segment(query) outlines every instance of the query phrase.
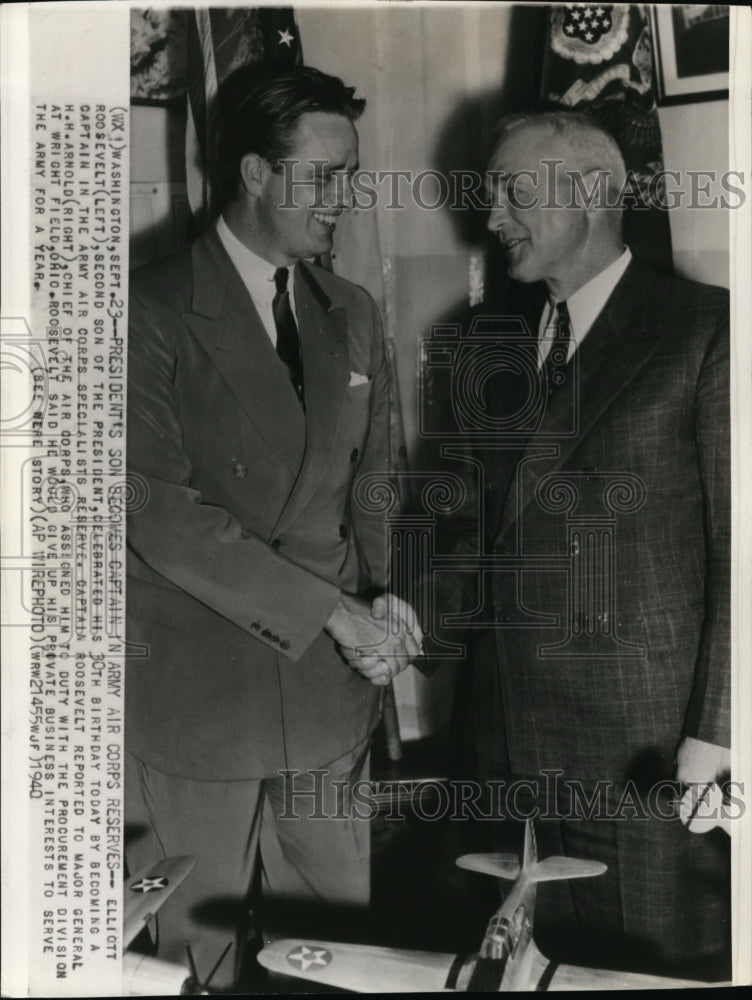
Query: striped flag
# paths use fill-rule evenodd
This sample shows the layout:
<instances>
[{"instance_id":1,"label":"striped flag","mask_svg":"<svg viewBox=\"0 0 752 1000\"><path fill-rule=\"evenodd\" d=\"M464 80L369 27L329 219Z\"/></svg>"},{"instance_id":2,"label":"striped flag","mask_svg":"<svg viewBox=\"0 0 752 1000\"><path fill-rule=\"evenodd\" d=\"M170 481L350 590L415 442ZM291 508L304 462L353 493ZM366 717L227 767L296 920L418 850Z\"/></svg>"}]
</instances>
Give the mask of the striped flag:
<instances>
[{"instance_id":1,"label":"striped flag","mask_svg":"<svg viewBox=\"0 0 752 1000\"><path fill-rule=\"evenodd\" d=\"M218 114L218 90L225 78L242 66L263 61L283 65L293 65L302 63L302 49L292 8L212 8L195 9L187 14L187 80L186 179L188 199L197 229L201 231L211 218L212 194L207 165L211 139L216 133Z\"/></svg>"}]
</instances>

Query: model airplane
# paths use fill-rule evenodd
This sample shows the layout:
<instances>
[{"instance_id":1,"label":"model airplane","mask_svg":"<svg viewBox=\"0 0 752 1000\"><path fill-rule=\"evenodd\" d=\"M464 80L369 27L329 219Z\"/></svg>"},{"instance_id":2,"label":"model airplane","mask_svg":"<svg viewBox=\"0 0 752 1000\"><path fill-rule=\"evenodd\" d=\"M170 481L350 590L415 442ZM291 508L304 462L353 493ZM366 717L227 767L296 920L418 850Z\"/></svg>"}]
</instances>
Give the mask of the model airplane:
<instances>
[{"instance_id":1,"label":"model airplane","mask_svg":"<svg viewBox=\"0 0 752 1000\"><path fill-rule=\"evenodd\" d=\"M456 861L460 867L515 882L501 907L492 916L478 954L467 956L306 940L279 940L265 947L257 956L262 965L272 971L352 991L382 993L462 991L475 992L671 988L712 985L707 983L557 964L546 959L533 940L533 920L537 882L597 876L607 870L603 863L563 857L550 857L538 862L532 822L527 821L522 866L514 854L484 854L463 856Z\"/></svg>"},{"instance_id":2,"label":"model airplane","mask_svg":"<svg viewBox=\"0 0 752 1000\"><path fill-rule=\"evenodd\" d=\"M123 995L151 996L174 995L197 995L204 992L194 972L177 964L126 950L141 930L145 927L194 867L196 861L191 857L175 857L162 860L126 879L124 883L123 918Z\"/></svg>"}]
</instances>

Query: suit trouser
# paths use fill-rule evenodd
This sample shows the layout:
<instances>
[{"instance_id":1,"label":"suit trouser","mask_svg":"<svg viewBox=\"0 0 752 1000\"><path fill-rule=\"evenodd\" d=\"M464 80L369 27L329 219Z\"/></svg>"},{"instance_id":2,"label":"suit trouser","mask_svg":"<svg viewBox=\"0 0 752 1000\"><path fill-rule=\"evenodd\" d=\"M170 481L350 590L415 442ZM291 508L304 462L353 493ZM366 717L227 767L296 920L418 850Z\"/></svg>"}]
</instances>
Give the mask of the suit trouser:
<instances>
[{"instance_id":1,"label":"suit trouser","mask_svg":"<svg viewBox=\"0 0 752 1000\"><path fill-rule=\"evenodd\" d=\"M346 927L351 934L364 914L370 899L370 830L368 822L348 814L347 783L368 779L370 739L365 741L342 757L319 768L260 780L198 781L166 775L127 753L125 773L126 855L129 871L134 872L165 856L186 855L196 857L196 867L160 910L157 919L158 956L166 960L186 964L186 941L190 943L199 977L204 979L229 943L231 947L211 981L211 988L232 987L238 975L248 934L252 884L260 854L261 918L265 940L283 936L342 936Z\"/></svg>"},{"instance_id":2,"label":"suit trouser","mask_svg":"<svg viewBox=\"0 0 752 1000\"><path fill-rule=\"evenodd\" d=\"M618 819L541 819L536 822L539 856L560 855L605 861L608 871L597 877L542 884L539 889L536 923L537 940L544 952L563 961L676 976L682 978L722 979L729 977L731 913L730 909L729 838L721 829L700 835L691 833L678 820L636 817L627 811Z\"/></svg>"}]
</instances>

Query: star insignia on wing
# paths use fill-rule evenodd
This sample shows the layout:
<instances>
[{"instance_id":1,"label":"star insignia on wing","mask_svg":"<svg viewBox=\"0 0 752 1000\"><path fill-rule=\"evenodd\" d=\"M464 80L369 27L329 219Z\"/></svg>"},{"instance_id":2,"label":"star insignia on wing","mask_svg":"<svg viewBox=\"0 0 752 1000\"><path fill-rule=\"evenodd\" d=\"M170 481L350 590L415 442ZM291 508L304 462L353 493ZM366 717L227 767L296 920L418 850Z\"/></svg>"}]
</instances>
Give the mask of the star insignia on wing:
<instances>
[{"instance_id":1,"label":"star insignia on wing","mask_svg":"<svg viewBox=\"0 0 752 1000\"><path fill-rule=\"evenodd\" d=\"M145 877L134 883L130 887L131 891L145 893L166 888L168 884L167 878L162 876Z\"/></svg>"},{"instance_id":2,"label":"star insignia on wing","mask_svg":"<svg viewBox=\"0 0 752 1000\"><path fill-rule=\"evenodd\" d=\"M295 39L286 27L283 31L278 29L279 39L278 44L287 46L289 49Z\"/></svg>"},{"instance_id":3,"label":"star insignia on wing","mask_svg":"<svg viewBox=\"0 0 752 1000\"><path fill-rule=\"evenodd\" d=\"M309 968L322 968L327 966L332 960L332 954L325 948L310 947L306 945L300 945L287 954L287 961L294 967L304 972L308 971Z\"/></svg>"}]
</instances>

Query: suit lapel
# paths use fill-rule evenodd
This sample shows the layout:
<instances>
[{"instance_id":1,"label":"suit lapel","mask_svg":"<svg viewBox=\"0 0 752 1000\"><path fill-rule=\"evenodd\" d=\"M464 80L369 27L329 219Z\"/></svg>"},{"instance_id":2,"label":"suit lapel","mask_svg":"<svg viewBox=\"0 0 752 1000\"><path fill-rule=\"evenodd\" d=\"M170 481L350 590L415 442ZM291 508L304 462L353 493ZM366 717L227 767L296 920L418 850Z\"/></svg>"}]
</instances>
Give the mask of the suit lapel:
<instances>
[{"instance_id":1,"label":"suit lapel","mask_svg":"<svg viewBox=\"0 0 752 1000\"><path fill-rule=\"evenodd\" d=\"M575 354L572 364L577 364L570 375L575 387L566 386L555 395L548 406L538 429L527 442L513 477L500 518L498 533L502 534L518 517L534 498L536 488L542 476L563 466L603 414L650 360L660 343L659 332L652 327L646 314L644 303L651 300L649 287L653 273L632 262ZM527 461L538 453L542 460Z\"/></svg>"},{"instance_id":2,"label":"suit lapel","mask_svg":"<svg viewBox=\"0 0 752 1000\"><path fill-rule=\"evenodd\" d=\"M349 363L346 310L341 303L331 301L316 280L313 271L303 262L299 262L295 271L295 303L301 342L304 382L306 438L305 458L293 491L277 526L279 530L292 523L310 501L326 470L347 386Z\"/></svg>"},{"instance_id":3,"label":"suit lapel","mask_svg":"<svg viewBox=\"0 0 752 1000\"><path fill-rule=\"evenodd\" d=\"M213 229L194 244L193 253L194 289L191 312L184 314L184 320L211 360L272 453L287 465L293 474L297 475L303 456L305 437L305 419L284 367L277 355L244 284L223 248Z\"/></svg>"}]
</instances>

